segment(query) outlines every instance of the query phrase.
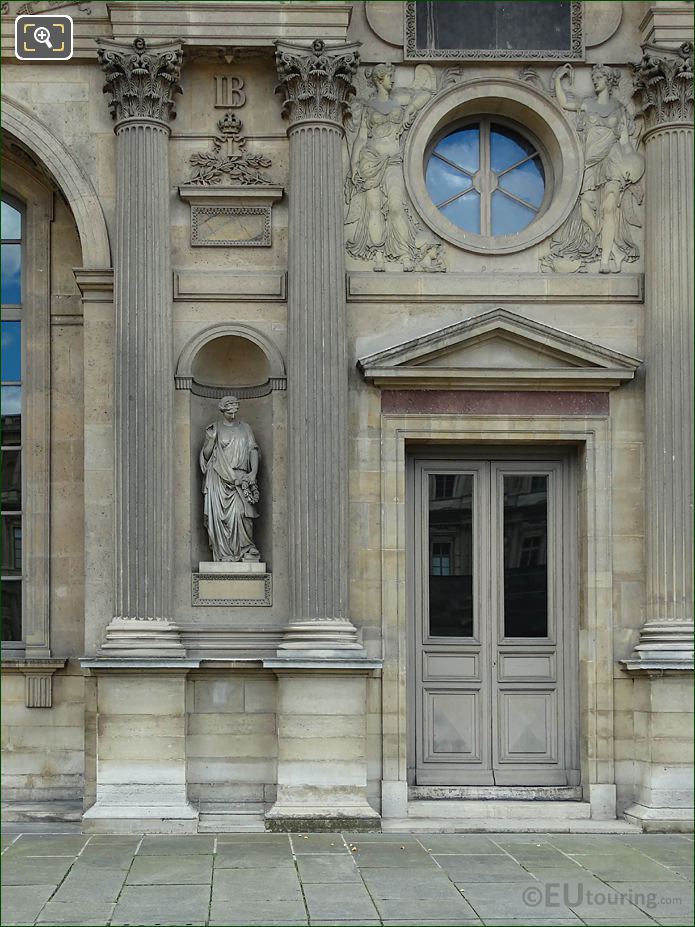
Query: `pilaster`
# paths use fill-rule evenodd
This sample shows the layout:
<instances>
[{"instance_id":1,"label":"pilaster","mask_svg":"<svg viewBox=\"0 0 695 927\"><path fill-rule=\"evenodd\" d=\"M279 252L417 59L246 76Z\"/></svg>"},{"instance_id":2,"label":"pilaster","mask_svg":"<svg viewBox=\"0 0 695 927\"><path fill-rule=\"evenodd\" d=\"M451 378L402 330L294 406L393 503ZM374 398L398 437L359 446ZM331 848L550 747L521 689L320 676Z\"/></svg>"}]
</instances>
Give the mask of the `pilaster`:
<instances>
[{"instance_id":1,"label":"pilaster","mask_svg":"<svg viewBox=\"0 0 695 927\"><path fill-rule=\"evenodd\" d=\"M130 46L104 40L97 53L105 74L117 139L116 222L114 265L115 288L114 367L114 491L115 557L114 618L108 627L100 651L102 655L184 657L177 627L171 621L173 523L173 336L170 291L170 246L168 142L182 59L180 44L150 45L138 37Z\"/></svg>"},{"instance_id":2,"label":"pilaster","mask_svg":"<svg viewBox=\"0 0 695 927\"><path fill-rule=\"evenodd\" d=\"M278 43L276 58L288 127L290 161L289 274L288 310L289 368L288 376L289 422L288 433L291 618L279 650L301 650L328 655L337 650L361 650L356 630L348 618L347 497L347 422L348 368L346 342L342 156L343 122L359 57L354 44L329 48L320 40L309 46Z\"/></svg>"},{"instance_id":3,"label":"pilaster","mask_svg":"<svg viewBox=\"0 0 695 927\"><path fill-rule=\"evenodd\" d=\"M635 76L635 92L645 125L646 169L646 266L645 270L646 340L646 474L647 618L633 657L625 663L627 670L693 670L693 592L692 429L693 259L692 248L693 204L688 192L693 186L693 46L686 42L677 51L647 45Z\"/></svg>"}]
</instances>

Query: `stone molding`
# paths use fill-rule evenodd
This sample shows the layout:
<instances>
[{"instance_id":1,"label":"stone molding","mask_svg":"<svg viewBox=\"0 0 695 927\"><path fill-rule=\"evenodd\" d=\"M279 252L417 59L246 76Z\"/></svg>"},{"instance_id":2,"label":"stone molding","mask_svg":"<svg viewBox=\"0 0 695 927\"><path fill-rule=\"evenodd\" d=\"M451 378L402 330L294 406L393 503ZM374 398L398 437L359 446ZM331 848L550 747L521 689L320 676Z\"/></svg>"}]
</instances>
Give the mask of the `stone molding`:
<instances>
[{"instance_id":1,"label":"stone molding","mask_svg":"<svg viewBox=\"0 0 695 927\"><path fill-rule=\"evenodd\" d=\"M685 42L676 50L648 45L643 46L643 57L635 69L634 87L645 122L647 133L669 126L693 126L693 43Z\"/></svg>"},{"instance_id":2,"label":"stone molding","mask_svg":"<svg viewBox=\"0 0 695 927\"><path fill-rule=\"evenodd\" d=\"M174 94L182 92L179 82L182 60L181 44L163 43L149 44L141 37L136 37L130 46L103 38L96 54L107 79L103 91L111 95L109 106L113 119L120 121L127 119L153 119L167 124L175 117L174 104Z\"/></svg>"},{"instance_id":3,"label":"stone molding","mask_svg":"<svg viewBox=\"0 0 695 927\"><path fill-rule=\"evenodd\" d=\"M324 41L317 38L310 47L293 43L277 43L276 62L279 79L277 90L284 93L283 115L287 117L291 128L302 122L332 122L342 128L349 109L349 100L355 91L353 81L359 62L359 56L356 44L327 47Z\"/></svg>"},{"instance_id":4,"label":"stone molding","mask_svg":"<svg viewBox=\"0 0 695 927\"><path fill-rule=\"evenodd\" d=\"M63 143L43 122L18 102L3 94L0 109L2 128L25 146L40 163L56 183L65 197L75 219L81 244L83 265L86 270L111 267L111 254L108 232L104 215L97 193L92 182L85 171Z\"/></svg>"},{"instance_id":5,"label":"stone molding","mask_svg":"<svg viewBox=\"0 0 695 927\"><path fill-rule=\"evenodd\" d=\"M524 317L500 307L480 315L409 340L384 350L361 357L357 362L358 369L369 382L392 389L417 387L422 389L462 388L495 389L508 388L516 390L533 389L597 390L614 388L633 378L641 360L584 340L572 334ZM442 360L447 354L478 345L491 339L500 340L535 352L539 359L538 366L509 363L498 367L481 366L475 359L470 367L454 358L449 366Z\"/></svg>"},{"instance_id":6,"label":"stone molding","mask_svg":"<svg viewBox=\"0 0 695 927\"><path fill-rule=\"evenodd\" d=\"M22 674L25 678L25 707L30 708L52 708L52 678L54 673L66 666L67 662L65 658L40 659L23 658L14 660L10 659L3 659L0 668L1 674L14 673Z\"/></svg>"}]
</instances>

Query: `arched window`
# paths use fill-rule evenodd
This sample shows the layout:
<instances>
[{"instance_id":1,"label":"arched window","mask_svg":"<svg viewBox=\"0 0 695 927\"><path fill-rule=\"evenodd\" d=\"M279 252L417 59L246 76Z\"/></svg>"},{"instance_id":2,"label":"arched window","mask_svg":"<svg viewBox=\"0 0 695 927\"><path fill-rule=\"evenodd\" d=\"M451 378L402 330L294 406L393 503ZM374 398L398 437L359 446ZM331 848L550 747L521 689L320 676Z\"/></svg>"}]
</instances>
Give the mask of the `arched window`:
<instances>
[{"instance_id":1,"label":"arched window","mask_svg":"<svg viewBox=\"0 0 695 927\"><path fill-rule=\"evenodd\" d=\"M2 307L1 403L2 479L1 513L2 528L2 641L18 642L22 640L22 576L23 572L22 549L23 526L22 505L22 388L23 370L22 347L22 269L24 217L20 204L15 200L3 195L1 219Z\"/></svg>"}]
</instances>

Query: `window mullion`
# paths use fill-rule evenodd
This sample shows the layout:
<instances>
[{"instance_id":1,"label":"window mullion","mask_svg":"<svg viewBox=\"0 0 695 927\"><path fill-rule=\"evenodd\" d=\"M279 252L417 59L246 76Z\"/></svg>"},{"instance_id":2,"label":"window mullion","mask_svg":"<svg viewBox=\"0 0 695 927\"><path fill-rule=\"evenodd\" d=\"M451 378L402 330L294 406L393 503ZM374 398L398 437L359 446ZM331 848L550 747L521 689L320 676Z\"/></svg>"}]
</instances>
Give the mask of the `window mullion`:
<instances>
[{"instance_id":1,"label":"window mullion","mask_svg":"<svg viewBox=\"0 0 695 927\"><path fill-rule=\"evenodd\" d=\"M491 236L491 179L490 156L490 120L484 118L481 122L480 137L480 173L481 181L480 185L481 207L481 236Z\"/></svg>"}]
</instances>

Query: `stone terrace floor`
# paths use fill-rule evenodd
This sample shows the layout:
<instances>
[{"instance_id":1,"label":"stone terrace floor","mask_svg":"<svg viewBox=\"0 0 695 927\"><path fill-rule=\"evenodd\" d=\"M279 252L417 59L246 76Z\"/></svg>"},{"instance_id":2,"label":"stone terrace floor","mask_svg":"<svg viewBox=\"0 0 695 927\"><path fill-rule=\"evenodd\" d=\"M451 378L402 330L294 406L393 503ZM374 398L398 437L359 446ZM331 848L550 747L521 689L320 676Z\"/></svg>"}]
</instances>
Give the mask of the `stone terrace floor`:
<instances>
[{"instance_id":1,"label":"stone terrace floor","mask_svg":"<svg viewBox=\"0 0 695 927\"><path fill-rule=\"evenodd\" d=\"M684 925L693 923L692 838L680 835L491 835L237 834L186 836L85 836L74 833L44 833L22 831L2 836L2 925L251 925L255 924L366 925L548 925Z\"/></svg>"}]
</instances>

